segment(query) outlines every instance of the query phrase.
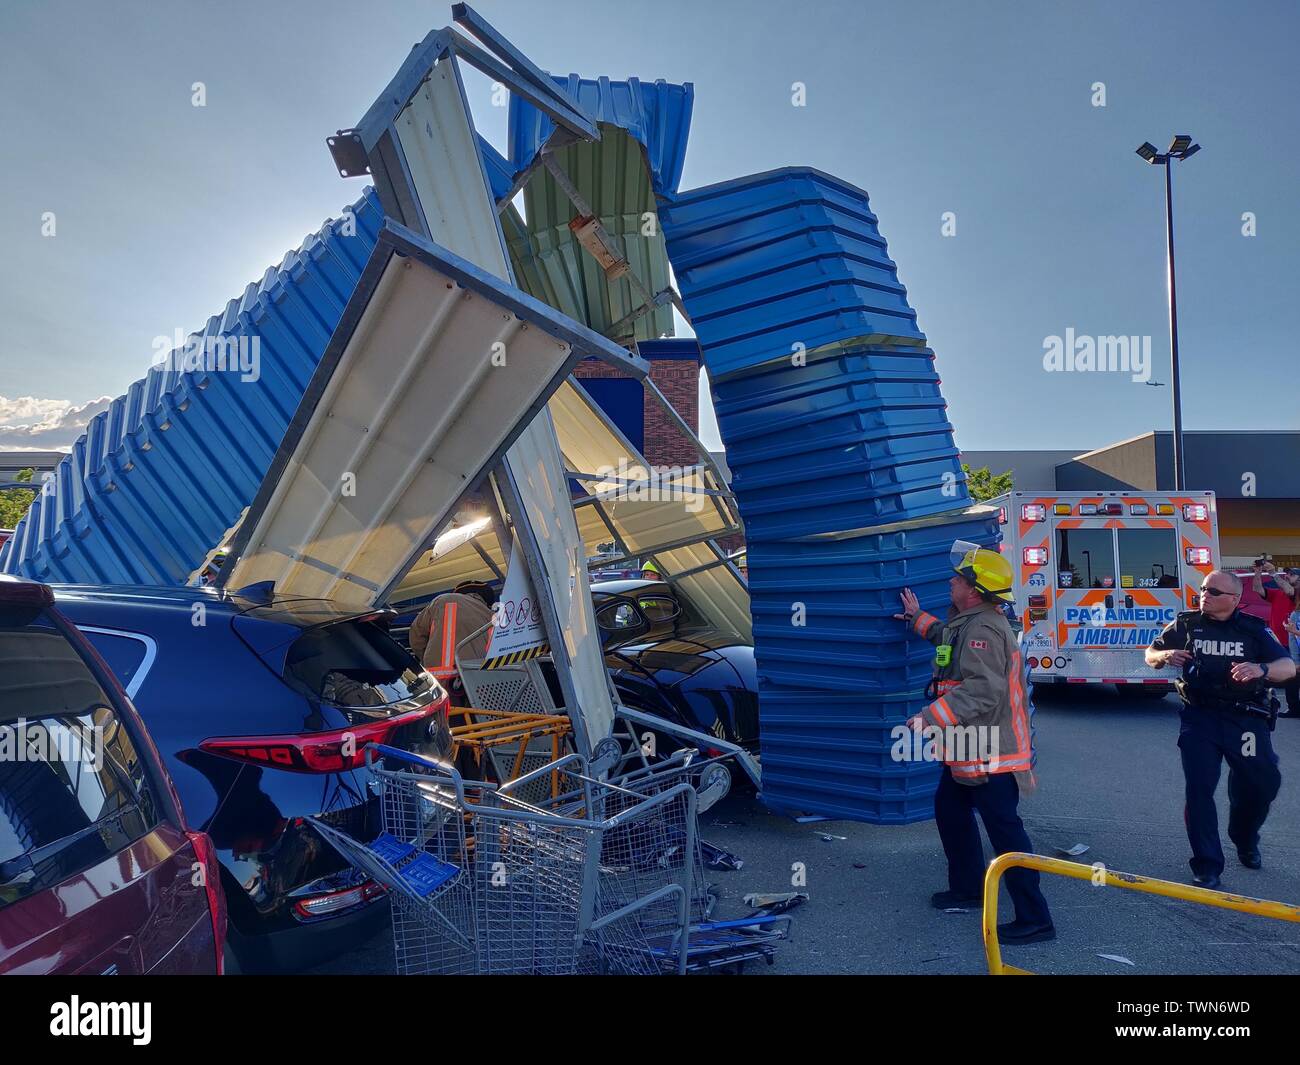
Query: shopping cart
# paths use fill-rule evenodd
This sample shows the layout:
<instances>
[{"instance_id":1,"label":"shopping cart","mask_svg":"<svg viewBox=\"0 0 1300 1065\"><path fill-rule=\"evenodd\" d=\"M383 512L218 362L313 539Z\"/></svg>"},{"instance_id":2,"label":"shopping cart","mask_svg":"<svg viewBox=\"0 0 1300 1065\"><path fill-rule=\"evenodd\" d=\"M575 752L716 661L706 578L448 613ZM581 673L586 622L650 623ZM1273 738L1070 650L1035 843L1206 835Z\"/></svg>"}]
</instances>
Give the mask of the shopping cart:
<instances>
[{"instance_id":1,"label":"shopping cart","mask_svg":"<svg viewBox=\"0 0 1300 1065\"><path fill-rule=\"evenodd\" d=\"M499 786L465 780L450 766L381 745L371 745L365 755L380 787L383 834L368 845L313 822L348 859L390 889L398 973L535 974L685 972L695 845L695 790L684 782L648 796L593 778L580 757L573 754ZM553 795L536 805L516 797L536 781L551 778Z\"/></svg>"}]
</instances>

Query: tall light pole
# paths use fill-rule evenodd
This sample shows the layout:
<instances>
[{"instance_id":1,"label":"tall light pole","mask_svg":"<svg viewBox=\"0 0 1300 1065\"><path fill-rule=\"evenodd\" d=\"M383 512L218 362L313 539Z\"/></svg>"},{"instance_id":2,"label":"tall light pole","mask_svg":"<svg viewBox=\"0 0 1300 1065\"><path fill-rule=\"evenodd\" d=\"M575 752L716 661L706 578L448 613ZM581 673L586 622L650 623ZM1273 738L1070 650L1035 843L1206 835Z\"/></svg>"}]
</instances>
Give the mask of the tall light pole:
<instances>
[{"instance_id":1,"label":"tall light pole","mask_svg":"<svg viewBox=\"0 0 1300 1065\"><path fill-rule=\"evenodd\" d=\"M1148 142L1144 142L1136 151L1148 164L1165 166L1168 289L1173 411L1173 439L1174 491L1185 490L1184 478L1185 472L1183 445L1177 321L1172 186L1172 160L1185 160L1200 150L1199 144L1194 144L1189 135L1175 135L1167 153L1160 153Z\"/></svg>"}]
</instances>

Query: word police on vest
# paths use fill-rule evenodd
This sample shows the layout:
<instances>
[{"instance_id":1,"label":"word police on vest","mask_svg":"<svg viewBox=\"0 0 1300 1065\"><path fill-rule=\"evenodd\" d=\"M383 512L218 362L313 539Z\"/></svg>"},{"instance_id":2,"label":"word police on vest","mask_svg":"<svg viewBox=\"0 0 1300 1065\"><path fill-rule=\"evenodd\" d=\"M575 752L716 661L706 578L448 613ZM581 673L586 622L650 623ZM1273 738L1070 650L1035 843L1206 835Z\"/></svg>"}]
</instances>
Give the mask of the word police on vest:
<instances>
[{"instance_id":1,"label":"word police on vest","mask_svg":"<svg viewBox=\"0 0 1300 1065\"><path fill-rule=\"evenodd\" d=\"M90 1036L131 1037L133 1045L148 1045L151 1040L151 1002L83 1002L74 994L68 1002L56 1002L51 1005L50 1032L52 1036Z\"/></svg>"},{"instance_id":2,"label":"word police on vest","mask_svg":"<svg viewBox=\"0 0 1300 1065\"><path fill-rule=\"evenodd\" d=\"M1245 653L1243 642L1217 640L1195 639L1193 643L1193 649L1195 653L1215 657L1242 657Z\"/></svg>"}]
</instances>

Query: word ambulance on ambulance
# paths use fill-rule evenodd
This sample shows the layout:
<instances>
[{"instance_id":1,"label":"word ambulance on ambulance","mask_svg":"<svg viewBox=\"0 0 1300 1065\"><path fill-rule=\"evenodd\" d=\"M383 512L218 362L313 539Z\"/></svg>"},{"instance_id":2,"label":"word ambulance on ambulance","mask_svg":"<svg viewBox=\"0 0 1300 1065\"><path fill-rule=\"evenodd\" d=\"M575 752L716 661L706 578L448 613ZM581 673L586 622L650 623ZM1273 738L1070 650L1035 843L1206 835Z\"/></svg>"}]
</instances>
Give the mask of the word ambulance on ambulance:
<instances>
[{"instance_id":1,"label":"word ambulance on ambulance","mask_svg":"<svg viewBox=\"0 0 1300 1065\"><path fill-rule=\"evenodd\" d=\"M1022 651L1032 683L1145 685L1154 695L1168 691L1170 677L1146 666L1142 651L1180 611L1198 608L1200 582L1219 562L1216 500L1212 492L1149 493L1121 492L1043 494L1013 491L988 502L998 509L1003 535L1002 551L1012 561L1016 612L1023 622Z\"/></svg>"}]
</instances>

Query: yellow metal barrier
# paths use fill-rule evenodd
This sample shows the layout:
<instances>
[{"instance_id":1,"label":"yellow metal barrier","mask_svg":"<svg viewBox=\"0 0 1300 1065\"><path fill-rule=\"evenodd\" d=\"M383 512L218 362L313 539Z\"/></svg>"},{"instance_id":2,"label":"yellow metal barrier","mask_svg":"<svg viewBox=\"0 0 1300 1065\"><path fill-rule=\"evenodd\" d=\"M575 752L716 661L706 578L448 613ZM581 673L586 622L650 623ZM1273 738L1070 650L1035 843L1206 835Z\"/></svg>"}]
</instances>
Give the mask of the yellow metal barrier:
<instances>
[{"instance_id":1,"label":"yellow metal barrier","mask_svg":"<svg viewBox=\"0 0 1300 1065\"><path fill-rule=\"evenodd\" d=\"M1300 906L1248 897L1124 872L1020 852L1010 852L996 857L987 870L984 885L982 933L989 972L993 975L1033 975L1026 970L1003 963L997 934L999 890L1002 875L1010 868L1021 867L1092 882L1099 886L1117 887L1275 919L1300 923Z\"/></svg>"}]
</instances>

